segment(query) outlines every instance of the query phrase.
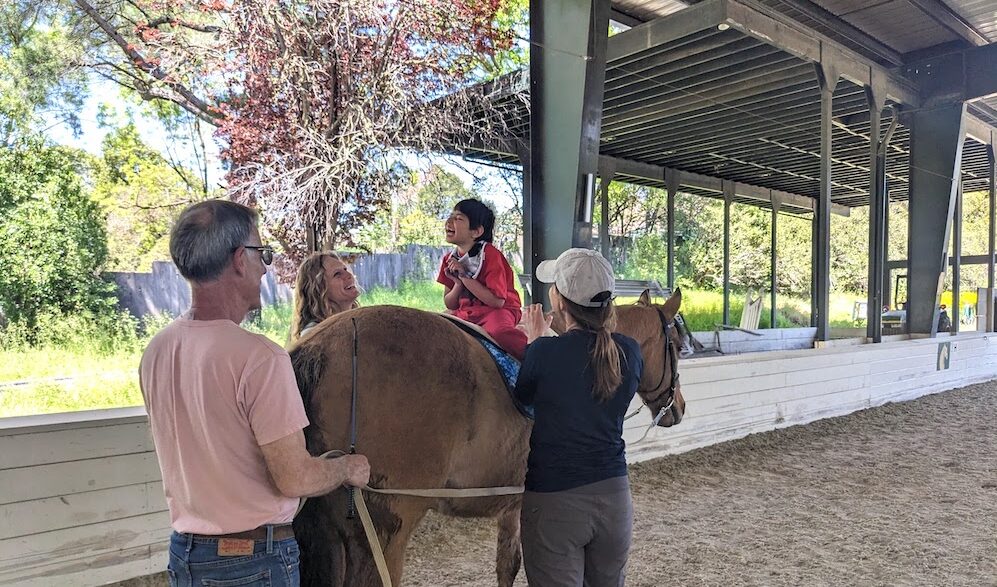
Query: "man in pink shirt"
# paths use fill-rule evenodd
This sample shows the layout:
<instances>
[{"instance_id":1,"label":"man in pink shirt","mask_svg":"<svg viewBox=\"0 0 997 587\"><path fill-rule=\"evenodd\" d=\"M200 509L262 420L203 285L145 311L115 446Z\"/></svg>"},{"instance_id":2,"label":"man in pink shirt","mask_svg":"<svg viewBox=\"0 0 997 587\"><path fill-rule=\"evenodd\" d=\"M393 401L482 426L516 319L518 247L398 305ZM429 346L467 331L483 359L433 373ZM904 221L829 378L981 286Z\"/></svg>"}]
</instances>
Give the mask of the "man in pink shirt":
<instances>
[{"instance_id":1,"label":"man in pink shirt","mask_svg":"<svg viewBox=\"0 0 997 587\"><path fill-rule=\"evenodd\" d=\"M298 586L298 549L291 525L300 497L324 494L341 486L364 486L370 477L367 458L356 454L328 460L313 457L306 451L303 428L309 425L288 355L280 346L239 326L249 311L260 307L260 283L274 252L261 244L256 211L230 201L210 200L186 208L171 232L170 252L176 266L191 286L191 309L156 335L144 352L140 368L140 382L149 417L174 532L171 538L168 572L171 586L212 584Z\"/></svg>"}]
</instances>

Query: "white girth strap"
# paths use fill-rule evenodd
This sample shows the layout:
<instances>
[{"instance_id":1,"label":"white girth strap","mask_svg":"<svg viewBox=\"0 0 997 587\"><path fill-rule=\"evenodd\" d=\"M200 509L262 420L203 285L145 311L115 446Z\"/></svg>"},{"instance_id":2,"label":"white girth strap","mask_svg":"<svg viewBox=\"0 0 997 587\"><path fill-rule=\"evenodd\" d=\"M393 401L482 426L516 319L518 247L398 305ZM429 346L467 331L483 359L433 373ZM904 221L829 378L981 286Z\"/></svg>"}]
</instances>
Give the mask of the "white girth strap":
<instances>
[{"instance_id":1,"label":"white girth strap","mask_svg":"<svg viewBox=\"0 0 997 587\"><path fill-rule=\"evenodd\" d=\"M383 587L392 587L392 583L385 557L364 497L364 492L369 492L387 495L394 495L425 498L469 498L506 496L520 494L524 491L524 486L506 486L483 488L449 488L427 489L388 489L365 486L355 490L355 504L379 574ZM344 455L344 451L334 450L322 454L320 458L336 458ZM308 498L302 498L295 516L301 511Z\"/></svg>"},{"instance_id":2,"label":"white girth strap","mask_svg":"<svg viewBox=\"0 0 997 587\"><path fill-rule=\"evenodd\" d=\"M368 491L381 494L429 498L464 498L505 496L523 493L523 486L511 486L484 488L474 488L458 489L454 488L438 489L378 489L365 486L355 493L355 502L383 587L392 587L392 583L385 558L369 512L367 508L363 494Z\"/></svg>"}]
</instances>

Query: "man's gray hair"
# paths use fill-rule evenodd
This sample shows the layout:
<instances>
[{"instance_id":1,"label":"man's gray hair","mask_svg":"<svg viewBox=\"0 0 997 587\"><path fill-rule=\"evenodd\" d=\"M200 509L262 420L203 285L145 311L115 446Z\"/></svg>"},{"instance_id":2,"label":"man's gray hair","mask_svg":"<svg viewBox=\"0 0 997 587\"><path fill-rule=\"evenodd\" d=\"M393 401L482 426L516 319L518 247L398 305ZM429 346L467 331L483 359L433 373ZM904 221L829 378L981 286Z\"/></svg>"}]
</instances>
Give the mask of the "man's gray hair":
<instances>
[{"instance_id":1,"label":"man's gray hair","mask_svg":"<svg viewBox=\"0 0 997 587\"><path fill-rule=\"evenodd\" d=\"M258 221L258 213L250 208L232 201L213 199L191 205L182 212L171 232L170 239L170 253L175 264L182 276L191 281L200 282L210 281L220 276L229 263L234 250L247 243Z\"/></svg>"}]
</instances>

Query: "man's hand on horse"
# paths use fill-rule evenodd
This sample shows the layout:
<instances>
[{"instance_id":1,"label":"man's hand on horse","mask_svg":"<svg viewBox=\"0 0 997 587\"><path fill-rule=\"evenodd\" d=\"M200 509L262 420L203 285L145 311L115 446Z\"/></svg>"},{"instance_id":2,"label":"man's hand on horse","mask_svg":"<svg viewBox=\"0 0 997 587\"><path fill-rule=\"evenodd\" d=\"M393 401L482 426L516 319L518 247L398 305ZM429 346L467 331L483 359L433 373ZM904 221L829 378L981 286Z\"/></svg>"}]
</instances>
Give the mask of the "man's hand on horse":
<instances>
[{"instance_id":1,"label":"man's hand on horse","mask_svg":"<svg viewBox=\"0 0 997 587\"><path fill-rule=\"evenodd\" d=\"M533 304L528 306L524 307L522 323L526 331L528 342L532 342L538 338L544 336L552 324L553 314L545 315L541 304Z\"/></svg>"},{"instance_id":2,"label":"man's hand on horse","mask_svg":"<svg viewBox=\"0 0 997 587\"><path fill-rule=\"evenodd\" d=\"M352 487L363 487L368 484L370 476L370 466L366 457L357 453L352 455L345 455L340 459L345 468L344 475L345 476L344 485Z\"/></svg>"}]
</instances>

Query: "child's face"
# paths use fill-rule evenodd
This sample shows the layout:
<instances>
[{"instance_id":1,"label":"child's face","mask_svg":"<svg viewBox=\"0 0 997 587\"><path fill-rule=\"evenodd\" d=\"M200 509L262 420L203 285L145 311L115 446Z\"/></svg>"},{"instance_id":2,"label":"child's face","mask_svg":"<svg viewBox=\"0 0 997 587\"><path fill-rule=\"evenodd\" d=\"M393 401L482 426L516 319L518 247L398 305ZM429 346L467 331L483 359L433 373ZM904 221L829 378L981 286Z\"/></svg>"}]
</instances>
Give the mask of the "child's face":
<instances>
[{"instance_id":1,"label":"child's face","mask_svg":"<svg viewBox=\"0 0 997 587\"><path fill-rule=\"evenodd\" d=\"M445 224L446 242L463 248L472 245L483 233L483 227L471 229L468 217L458 210L454 209Z\"/></svg>"}]
</instances>

